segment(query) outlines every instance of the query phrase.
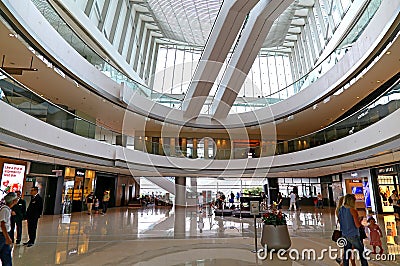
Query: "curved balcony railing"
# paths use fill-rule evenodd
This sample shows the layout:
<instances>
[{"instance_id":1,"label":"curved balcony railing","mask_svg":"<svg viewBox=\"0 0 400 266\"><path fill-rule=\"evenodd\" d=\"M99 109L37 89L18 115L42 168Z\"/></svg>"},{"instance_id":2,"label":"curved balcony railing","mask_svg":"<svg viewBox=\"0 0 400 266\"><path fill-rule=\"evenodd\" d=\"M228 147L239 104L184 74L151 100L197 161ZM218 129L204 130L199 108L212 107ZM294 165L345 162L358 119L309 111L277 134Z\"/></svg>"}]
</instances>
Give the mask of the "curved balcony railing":
<instances>
[{"instance_id":1,"label":"curved balcony railing","mask_svg":"<svg viewBox=\"0 0 400 266\"><path fill-rule=\"evenodd\" d=\"M253 101L248 102L249 105L253 104L257 104L258 109L264 101L264 107L268 105L276 103L286 99L294 95L318 80L321 77L329 71L335 64L339 62L359 38L377 11L383 0L371 0L361 16L359 18L346 36L331 53L305 75L291 84L275 92L264 96L265 100L261 99L257 99Z\"/></svg>"},{"instance_id":2,"label":"curved balcony railing","mask_svg":"<svg viewBox=\"0 0 400 266\"><path fill-rule=\"evenodd\" d=\"M137 92L141 95L157 102L163 103L167 100L170 102L179 103L183 100L172 95L171 95L154 91L147 86L133 80L109 63L97 53L80 38L62 18L47 0L31 0L44 17L66 42L70 44L79 54L100 71L113 80L118 83L124 83L129 88Z\"/></svg>"},{"instance_id":3,"label":"curved balcony railing","mask_svg":"<svg viewBox=\"0 0 400 266\"><path fill-rule=\"evenodd\" d=\"M221 149L217 144L208 145L209 141L190 146L186 138L186 145L168 145L167 141L179 143L179 137L173 138L163 138L162 142L150 141L150 137L138 136L134 137L105 128L78 116L67 110L48 101L14 79L0 68L0 99L10 105L28 114L54 126L81 136L102 141L114 145L121 145L128 148L158 155L177 157L216 159L222 160L227 159L237 159L253 157L263 157L294 152L322 145L345 137L363 129L375 123L400 108L400 73L392 78L390 88L373 102L350 116L321 130L308 135L282 142L257 145L253 147ZM232 140L225 140L227 144Z\"/></svg>"},{"instance_id":4,"label":"curved balcony railing","mask_svg":"<svg viewBox=\"0 0 400 266\"><path fill-rule=\"evenodd\" d=\"M79 53L87 60L106 75L118 83L124 82L130 88L141 93L140 94L166 106L173 107L180 109L184 97L177 97L173 95L157 92L131 79L110 64L99 55L78 36L58 14L47 0L30 0L35 4L38 9L60 35ZM369 23L381 4L383 0L371 0L360 17L346 36L330 54L305 75L293 83L278 91L254 100L235 102L233 106L246 106L248 111L262 108L289 98L316 81L331 69L346 53L356 41Z\"/></svg>"}]
</instances>

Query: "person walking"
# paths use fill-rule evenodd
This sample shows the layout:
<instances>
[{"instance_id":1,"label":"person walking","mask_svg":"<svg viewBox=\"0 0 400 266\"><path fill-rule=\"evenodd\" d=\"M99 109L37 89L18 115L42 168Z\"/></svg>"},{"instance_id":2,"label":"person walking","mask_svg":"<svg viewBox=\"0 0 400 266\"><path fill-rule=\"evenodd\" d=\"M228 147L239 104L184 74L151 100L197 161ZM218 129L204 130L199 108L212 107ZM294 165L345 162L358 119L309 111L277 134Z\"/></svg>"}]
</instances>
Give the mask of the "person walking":
<instances>
[{"instance_id":1,"label":"person walking","mask_svg":"<svg viewBox=\"0 0 400 266\"><path fill-rule=\"evenodd\" d=\"M296 194L292 191L291 191L289 196L290 198L289 210L291 211L292 210L292 206L296 212L297 209L296 206Z\"/></svg>"},{"instance_id":2,"label":"person walking","mask_svg":"<svg viewBox=\"0 0 400 266\"><path fill-rule=\"evenodd\" d=\"M367 266L368 263L364 255L364 246L360 238L359 228L361 225L359 218L358 213L355 207L356 198L354 194L348 194L344 197L343 206L339 207L338 215L340 226L342 233L342 237L346 239L346 244L344 247L344 251L343 266L349 266L349 260L351 257L351 250L352 248L358 251L362 266Z\"/></svg>"},{"instance_id":3,"label":"person walking","mask_svg":"<svg viewBox=\"0 0 400 266\"><path fill-rule=\"evenodd\" d=\"M12 266L12 262L11 249L10 245L12 244L12 240L8 233L11 228L11 221L10 223L11 215L11 208L18 202L18 198L15 192L9 192L4 198L5 204L0 209L0 225L2 233L0 236L0 259L3 266Z\"/></svg>"},{"instance_id":4,"label":"person walking","mask_svg":"<svg viewBox=\"0 0 400 266\"><path fill-rule=\"evenodd\" d=\"M369 223L368 228L370 232L370 244L373 248L373 254L376 254L376 247L379 247L380 251L379 254L382 255L384 250L383 250L381 238L383 237L383 235L382 231L376 221L373 217L369 217L367 221Z\"/></svg>"},{"instance_id":5,"label":"person walking","mask_svg":"<svg viewBox=\"0 0 400 266\"><path fill-rule=\"evenodd\" d=\"M103 200L102 199L103 208L101 213L102 215L106 214L108 205L110 198L109 192L108 191L104 191Z\"/></svg>"},{"instance_id":6,"label":"person walking","mask_svg":"<svg viewBox=\"0 0 400 266\"><path fill-rule=\"evenodd\" d=\"M322 208L323 210L323 197L320 192L319 194L318 192L317 199L317 208Z\"/></svg>"},{"instance_id":7,"label":"person walking","mask_svg":"<svg viewBox=\"0 0 400 266\"><path fill-rule=\"evenodd\" d=\"M11 226L10 237L12 240L13 243L14 241L15 226L17 230L16 245L20 244L22 236L22 222L26 215L26 202L21 196L21 191L17 191L15 192L18 198L18 200L17 204L12 207L11 218Z\"/></svg>"},{"instance_id":8,"label":"person walking","mask_svg":"<svg viewBox=\"0 0 400 266\"><path fill-rule=\"evenodd\" d=\"M28 230L29 240L23 244L27 246L28 247L30 247L34 245L36 238L36 234L38 222L38 220L42 214L43 208L43 201L41 197L38 193L38 187L32 187L30 191L32 197L29 205L27 211L26 215L28 226Z\"/></svg>"},{"instance_id":9,"label":"person walking","mask_svg":"<svg viewBox=\"0 0 400 266\"><path fill-rule=\"evenodd\" d=\"M400 220L400 212L399 199L397 190L393 190L391 195L388 200L390 204L392 204L394 211L395 220L398 221Z\"/></svg>"},{"instance_id":10,"label":"person walking","mask_svg":"<svg viewBox=\"0 0 400 266\"><path fill-rule=\"evenodd\" d=\"M88 214L89 216L92 212L92 209L94 201L95 196L94 195L93 191L91 192L90 192L86 198L86 201Z\"/></svg>"},{"instance_id":11,"label":"person walking","mask_svg":"<svg viewBox=\"0 0 400 266\"><path fill-rule=\"evenodd\" d=\"M202 212L203 208L203 205L204 197L202 193L199 193L198 200L198 206L199 212Z\"/></svg>"},{"instance_id":12,"label":"person walking","mask_svg":"<svg viewBox=\"0 0 400 266\"><path fill-rule=\"evenodd\" d=\"M282 206L283 198L281 192L278 192L276 203L278 211L279 210L283 209L282 208Z\"/></svg>"}]
</instances>

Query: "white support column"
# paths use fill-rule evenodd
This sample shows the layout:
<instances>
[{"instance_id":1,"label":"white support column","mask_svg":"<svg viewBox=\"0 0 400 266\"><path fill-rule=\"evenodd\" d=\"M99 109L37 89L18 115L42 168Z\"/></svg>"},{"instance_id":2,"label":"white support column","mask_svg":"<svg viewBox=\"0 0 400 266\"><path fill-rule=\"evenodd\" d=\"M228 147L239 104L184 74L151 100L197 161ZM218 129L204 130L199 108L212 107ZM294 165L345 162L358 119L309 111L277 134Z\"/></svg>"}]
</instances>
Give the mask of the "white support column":
<instances>
[{"instance_id":1,"label":"white support column","mask_svg":"<svg viewBox=\"0 0 400 266\"><path fill-rule=\"evenodd\" d=\"M186 207L186 177L175 177L175 208L180 207Z\"/></svg>"}]
</instances>

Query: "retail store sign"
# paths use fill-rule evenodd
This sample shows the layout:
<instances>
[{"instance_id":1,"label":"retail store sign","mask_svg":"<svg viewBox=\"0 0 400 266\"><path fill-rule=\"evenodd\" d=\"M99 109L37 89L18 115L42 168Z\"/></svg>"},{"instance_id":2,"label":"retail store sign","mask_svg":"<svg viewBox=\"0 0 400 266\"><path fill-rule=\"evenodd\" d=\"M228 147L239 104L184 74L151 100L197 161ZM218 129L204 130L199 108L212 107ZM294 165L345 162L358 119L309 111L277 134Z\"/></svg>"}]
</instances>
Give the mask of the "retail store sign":
<instances>
[{"instance_id":1,"label":"retail store sign","mask_svg":"<svg viewBox=\"0 0 400 266\"><path fill-rule=\"evenodd\" d=\"M388 168L384 168L378 169L378 172L379 174L388 173L394 172L394 168L392 167L386 167Z\"/></svg>"},{"instance_id":2,"label":"retail store sign","mask_svg":"<svg viewBox=\"0 0 400 266\"><path fill-rule=\"evenodd\" d=\"M84 177L85 175L85 170L83 169L77 169L76 172L76 176Z\"/></svg>"}]
</instances>

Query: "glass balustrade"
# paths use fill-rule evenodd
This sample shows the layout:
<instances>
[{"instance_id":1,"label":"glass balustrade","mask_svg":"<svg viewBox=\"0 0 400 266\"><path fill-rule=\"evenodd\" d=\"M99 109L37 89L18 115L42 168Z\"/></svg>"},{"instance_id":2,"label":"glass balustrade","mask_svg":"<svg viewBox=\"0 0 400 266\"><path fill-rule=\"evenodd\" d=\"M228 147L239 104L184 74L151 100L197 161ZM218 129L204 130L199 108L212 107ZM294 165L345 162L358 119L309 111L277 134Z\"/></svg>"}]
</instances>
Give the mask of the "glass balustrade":
<instances>
[{"instance_id":1,"label":"glass balustrade","mask_svg":"<svg viewBox=\"0 0 400 266\"><path fill-rule=\"evenodd\" d=\"M31 0L42 14L64 39L79 53L87 60L107 76L119 83L124 83L128 87L138 92L143 96L164 105L181 109L181 105L184 97L174 97L174 95L157 92L129 78L122 72L117 69L100 56L79 37L58 14L47 0ZM382 0L371 0L360 17L343 40L340 43L331 53L304 76L290 85L278 91L260 98L251 100L241 99L235 102L234 106L246 107L245 110L248 111L262 108L286 99L294 95L316 81L329 71L347 52L357 40L369 23L381 4Z\"/></svg>"},{"instance_id":2,"label":"glass balustrade","mask_svg":"<svg viewBox=\"0 0 400 266\"><path fill-rule=\"evenodd\" d=\"M31 0L44 17L66 42L70 44L80 55L108 77L118 83L124 83L129 88L137 92L141 95L157 102L165 102L167 98L171 102L181 101L181 100L170 95L157 92L152 90L145 85L131 79L112 65L99 55L79 37L59 15L47 0Z\"/></svg>"},{"instance_id":3,"label":"glass balustrade","mask_svg":"<svg viewBox=\"0 0 400 266\"><path fill-rule=\"evenodd\" d=\"M372 0L368 5L360 17L343 40L339 44L330 54L305 75L301 78L290 85L272 94L263 96L270 101L257 99L253 101L248 102L249 107L253 107L252 105L256 104L257 108L260 108L260 103L264 103L264 107L284 100L296 94L316 81L324 75L338 63L350 49L358 39L368 25L378 9L382 2L382 0Z\"/></svg>"},{"instance_id":4,"label":"glass balustrade","mask_svg":"<svg viewBox=\"0 0 400 266\"><path fill-rule=\"evenodd\" d=\"M350 135L384 118L395 111L399 108L400 89L398 81L385 93L370 104L356 113L343 120L317 132L294 139L269 145L267 149L261 145L255 147L235 148L222 149L217 146L214 147L215 151L208 154L193 150L199 149L193 146L191 152L187 147L180 145L174 145L153 141L149 141L147 137L130 136L103 127L79 117L67 110L52 103L30 90L25 86L14 79L0 68L0 97L2 101L34 117L54 126L75 134L114 145L121 145L131 149L153 154L158 155L177 157L198 158L223 160L224 159L239 159L253 157L261 157L294 152L322 145L342 138ZM174 143L180 143L177 137ZM398 30L397 32L392 39L398 36ZM389 40L386 45L390 45Z\"/></svg>"},{"instance_id":5,"label":"glass balustrade","mask_svg":"<svg viewBox=\"0 0 400 266\"><path fill-rule=\"evenodd\" d=\"M213 146L214 151L202 153L198 150L189 154L187 147L165 143L149 141L147 137L129 136L97 125L91 122L79 117L65 109L52 103L33 92L10 76L0 68L0 97L2 101L34 117L54 126L75 134L88 138L94 139L114 145L121 145L136 150L157 155L176 157L182 157L212 159L222 160L225 159L240 159L269 156L294 152L318 146L341 139L365 128L379 121L400 108L400 84L399 80L400 74L396 76L397 80L387 91L367 106L350 116L340 121L321 130L308 135L282 142L279 142L267 149L261 145L253 147L222 149L217 145ZM174 139L179 143L178 137ZM198 147L192 147L192 149L198 149ZM203 154L197 157L196 154Z\"/></svg>"}]
</instances>

